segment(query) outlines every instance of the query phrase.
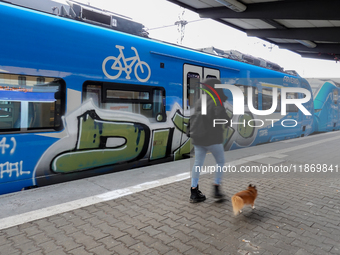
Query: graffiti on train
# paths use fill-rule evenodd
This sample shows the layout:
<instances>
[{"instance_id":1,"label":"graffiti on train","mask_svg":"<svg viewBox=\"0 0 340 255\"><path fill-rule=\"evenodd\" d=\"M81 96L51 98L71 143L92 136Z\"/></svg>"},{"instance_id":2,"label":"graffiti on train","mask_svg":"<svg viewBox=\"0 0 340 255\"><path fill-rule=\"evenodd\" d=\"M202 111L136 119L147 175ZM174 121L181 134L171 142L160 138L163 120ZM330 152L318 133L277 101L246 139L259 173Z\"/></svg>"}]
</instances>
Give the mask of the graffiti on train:
<instances>
[{"instance_id":1,"label":"graffiti on train","mask_svg":"<svg viewBox=\"0 0 340 255\"><path fill-rule=\"evenodd\" d=\"M103 120L96 114L95 110L91 110L78 117L78 128L79 126L77 141L75 149L73 151L63 153L55 158L52 163L52 169L54 172L65 173L77 170L77 171L90 169L102 166L115 164L132 160L135 160L144 156L147 148L147 141L149 140L150 132L149 128L145 125L140 123L130 123L124 122Z\"/></svg>"},{"instance_id":2,"label":"graffiti on train","mask_svg":"<svg viewBox=\"0 0 340 255\"><path fill-rule=\"evenodd\" d=\"M36 166L35 173L36 177L46 172L46 166L50 165L51 170L56 173L69 173L79 171L83 171L100 167L136 161L144 158L150 161L165 158L173 154L175 159L180 159L185 154L190 153L192 146L189 139L185 134L186 125L189 118L184 116L179 105L175 104L172 111L169 114L166 122L152 122L147 117L134 113L118 111L114 112L100 109L94 105L91 99L84 103L76 110L63 117L67 135L51 145L41 158Z\"/></svg>"},{"instance_id":3,"label":"graffiti on train","mask_svg":"<svg viewBox=\"0 0 340 255\"><path fill-rule=\"evenodd\" d=\"M7 138L5 137L4 136L0 142L1 154L4 154L10 150L9 153L12 154L15 152L16 146L17 145L16 141L14 137L11 137L10 142L11 140L11 144L9 143L7 143Z\"/></svg>"},{"instance_id":4,"label":"graffiti on train","mask_svg":"<svg viewBox=\"0 0 340 255\"><path fill-rule=\"evenodd\" d=\"M20 176L25 175L29 175L32 173L29 171L23 171L23 162L22 160L19 162L15 162L13 163L9 162L1 163L0 166L0 179L3 179L5 176L5 174L9 177L11 178L12 176L17 178ZM14 173L16 174L13 174Z\"/></svg>"},{"instance_id":5,"label":"graffiti on train","mask_svg":"<svg viewBox=\"0 0 340 255\"><path fill-rule=\"evenodd\" d=\"M0 162L0 179L6 178L6 177L10 178L14 177L17 178L23 175L29 175L32 173L29 171L24 171L23 168L23 160L21 160L17 162L12 162L8 161L4 162ZM11 155L15 153L16 148L17 144L15 137L11 137L8 142L7 137L3 137L0 142L0 144L1 154L5 156L7 154Z\"/></svg>"}]
</instances>

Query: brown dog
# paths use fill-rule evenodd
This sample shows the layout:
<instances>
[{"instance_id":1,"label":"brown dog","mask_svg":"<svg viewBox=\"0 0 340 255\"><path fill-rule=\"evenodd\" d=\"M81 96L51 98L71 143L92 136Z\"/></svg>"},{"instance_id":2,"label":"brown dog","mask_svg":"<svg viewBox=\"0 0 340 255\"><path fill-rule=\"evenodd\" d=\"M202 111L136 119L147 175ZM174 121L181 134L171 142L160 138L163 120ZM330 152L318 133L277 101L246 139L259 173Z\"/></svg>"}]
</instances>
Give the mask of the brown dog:
<instances>
[{"instance_id":1,"label":"brown dog","mask_svg":"<svg viewBox=\"0 0 340 255\"><path fill-rule=\"evenodd\" d=\"M232 202L233 209L234 215L237 215L243 211L241 210L244 206L246 204L250 204L252 207L252 209L255 209L254 203L257 196L257 193L256 186L252 186L251 183L248 187L248 189L237 193L231 198Z\"/></svg>"}]
</instances>

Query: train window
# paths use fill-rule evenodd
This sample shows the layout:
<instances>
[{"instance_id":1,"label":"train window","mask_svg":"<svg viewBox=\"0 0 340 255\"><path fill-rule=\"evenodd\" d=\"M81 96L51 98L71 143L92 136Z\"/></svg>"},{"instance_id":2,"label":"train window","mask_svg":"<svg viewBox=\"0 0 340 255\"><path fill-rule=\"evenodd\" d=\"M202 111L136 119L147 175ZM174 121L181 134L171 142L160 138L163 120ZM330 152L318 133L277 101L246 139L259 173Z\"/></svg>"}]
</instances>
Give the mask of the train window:
<instances>
[{"instance_id":1,"label":"train window","mask_svg":"<svg viewBox=\"0 0 340 255\"><path fill-rule=\"evenodd\" d=\"M83 101L90 99L92 99L94 104L99 108L109 110L116 110L129 112L143 115L144 116L150 118L150 121L162 122L166 121L165 104L165 90L161 87L157 87L141 85L123 84L116 83L98 82L87 81L84 85L83 94Z\"/></svg>"},{"instance_id":2,"label":"train window","mask_svg":"<svg viewBox=\"0 0 340 255\"><path fill-rule=\"evenodd\" d=\"M333 91L333 96L334 104L337 104L338 98L338 90L336 89L334 90Z\"/></svg>"},{"instance_id":3,"label":"train window","mask_svg":"<svg viewBox=\"0 0 340 255\"><path fill-rule=\"evenodd\" d=\"M252 97L253 107L256 109L258 109L258 89L254 87L250 87L252 88ZM248 105L248 97L249 95L248 90L249 86L237 85L236 86L243 92L244 98L244 105Z\"/></svg>"},{"instance_id":4,"label":"train window","mask_svg":"<svg viewBox=\"0 0 340 255\"><path fill-rule=\"evenodd\" d=\"M259 109L258 104L258 89L254 87L252 87L253 102L254 106L255 109Z\"/></svg>"},{"instance_id":5,"label":"train window","mask_svg":"<svg viewBox=\"0 0 340 255\"><path fill-rule=\"evenodd\" d=\"M26 84L26 77L21 75L19 76L18 77L18 85L25 86Z\"/></svg>"},{"instance_id":6,"label":"train window","mask_svg":"<svg viewBox=\"0 0 340 255\"><path fill-rule=\"evenodd\" d=\"M49 77L42 77L43 79L39 77L0 73L0 132L11 131L26 132L27 130L48 129L59 130L61 127L61 116L64 112L65 97L64 96L64 82L60 79Z\"/></svg>"},{"instance_id":7,"label":"train window","mask_svg":"<svg viewBox=\"0 0 340 255\"><path fill-rule=\"evenodd\" d=\"M241 85L236 85L242 92L244 96L244 105L247 105L247 91L245 86Z\"/></svg>"},{"instance_id":8,"label":"train window","mask_svg":"<svg viewBox=\"0 0 340 255\"><path fill-rule=\"evenodd\" d=\"M272 89L266 88L262 88L262 110L267 110L271 109L273 103L272 96L273 98L273 94ZM275 110L275 112L280 112L281 110L281 92L279 88L277 91L277 106Z\"/></svg>"},{"instance_id":9,"label":"train window","mask_svg":"<svg viewBox=\"0 0 340 255\"><path fill-rule=\"evenodd\" d=\"M84 101L90 98L91 98L93 102L97 107L101 108L101 96L102 86L100 85L88 85L87 84L86 89L83 94L83 99Z\"/></svg>"},{"instance_id":10,"label":"train window","mask_svg":"<svg viewBox=\"0 0 340 255\"><path fill-rule=\"evenodd\" d=\"M37 77L37 85L40 85L45 83L45 77Z\"/></svg>"},{"instance_id":11,"label":"train window","mask_svg":"<svg viewBox=\"0 0 340 255\"><path fill-rule=\"evenodd\" d=\"M286 107L286 111L289 112L298 112L298 107L294 104L287 104ZM287 99L297 99L298 97L298 93L287 93L286 96Z\"/></svg>"},{"instance_id":12,"label":"train window","mask_svg":"<svg viewBox=\"0 0 340 255\"><path fill-rule=\"evenodd\" d=\"M197 73L189 72L187 75L187 109L193 108L196 101L199 99L200 95L200 90L199 92L200 84L200 75Z\"/></svg>"},{"instance_id":13,"label":"train window","mask_svg":"<svg viewBox=\"0 0 340 255\"><path fill-rule=\"evenodd\" d=\"M262 110L267 110L271 108L272 104L272 90L268 89L264 89L263 87L262 92Z\"/></svg>"},{"instance_id":14,"label":"train window","mask_svg":"<svg viewBox=\"0 0 340 255\"><path fill-rule=\"evenodd\" d=\"M110 90L109 88L107 91L107 98L126 99L136 100L141 99L149 99L149 92L133 91L112 90Z\"/></svg>"},{"instance_id":15,"label":"train window","mask_svg":"<svg viewBox=\"0 0 340 255\"><path fill-rule=\"evenodd\" d=\"M275 112L281 112L281 91L279 88L277 91L277 106Z\"/></svg>"}]
</instances>

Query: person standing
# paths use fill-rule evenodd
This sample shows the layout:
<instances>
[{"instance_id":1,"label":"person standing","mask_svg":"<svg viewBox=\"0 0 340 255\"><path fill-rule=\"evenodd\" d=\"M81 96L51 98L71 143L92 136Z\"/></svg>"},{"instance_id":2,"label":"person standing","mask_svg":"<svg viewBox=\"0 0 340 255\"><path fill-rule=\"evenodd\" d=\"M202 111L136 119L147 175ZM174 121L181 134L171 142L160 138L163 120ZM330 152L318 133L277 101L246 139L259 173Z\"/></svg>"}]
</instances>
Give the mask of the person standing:
<instances>
[{"instance_id":1,"label":"person standing","mask_svg":"<svg viewBox=\"0 0 340 255\"><path fill-rule=\"evenodd\" d=\"M216 106L213 99L209 96L207 96L207 106L206 115L202 115L201 102L200 98L195 104L195 111L194 115L196 116L195 121L191 121L193 116L191 116L189 130L190 135L195 153L195 161L191 173L191 189L190 202L195 203L204 201L206 197L199 189L198 183L201 170L207 153L210 151L214 157L217 165L213 187L213 197L221 199L225 196L221 191L220 185L221 183L223 171L222 170L225 162L223 140L223 130L222 125L216 125L214 128L213 121L215 119L225 119L231 121L223 105L217 104ZM214 87L215 84L221 84L221 80L209 78L202 82L205 84ZM229 98L224 93L222 89L215 89L221 99L222 103Z\"/></svg>"}]
</instances>

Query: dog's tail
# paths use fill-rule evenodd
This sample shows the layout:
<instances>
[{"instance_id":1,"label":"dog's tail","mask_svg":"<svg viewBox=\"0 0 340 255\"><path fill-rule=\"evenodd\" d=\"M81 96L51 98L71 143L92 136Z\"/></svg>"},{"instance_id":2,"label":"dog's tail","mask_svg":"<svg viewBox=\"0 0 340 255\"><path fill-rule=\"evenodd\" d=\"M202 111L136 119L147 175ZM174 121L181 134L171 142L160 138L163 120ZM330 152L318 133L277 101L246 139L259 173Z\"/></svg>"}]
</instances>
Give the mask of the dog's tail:
<instances>
[{"instance_id":1,"label":"dog's tail","mask_svg":"<svg viewBox=\"0 0 340 255\"><path fill-rule=\"evenodd\" d=\"M240 210L243 208L244 204L243 199L241 197L237 196L234 195L231 200L232 200L232 203L234 215L238 215Z\"/></svg>"}]
</instances>

